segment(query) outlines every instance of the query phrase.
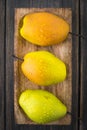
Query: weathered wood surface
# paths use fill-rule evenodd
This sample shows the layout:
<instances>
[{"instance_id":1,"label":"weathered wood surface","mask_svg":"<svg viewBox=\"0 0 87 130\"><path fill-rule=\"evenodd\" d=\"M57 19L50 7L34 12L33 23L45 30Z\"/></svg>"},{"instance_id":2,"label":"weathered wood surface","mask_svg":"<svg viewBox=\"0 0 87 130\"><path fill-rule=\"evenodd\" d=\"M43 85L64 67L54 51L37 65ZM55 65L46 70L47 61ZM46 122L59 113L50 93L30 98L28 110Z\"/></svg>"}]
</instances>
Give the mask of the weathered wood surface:
<instances>
[{"instance_id":1,"label":"weathered wood surface","mask_svg":"<svg viewBox=\"0 0 87 130\"><path fill-rule=\"evenodd\" d=\"M26 9L20 8L22 9L15 9L15 21L14 26L15 24L14 42L14 54L19 57L22 58L23 58L26 53L29 52L41 50L45 50L49 51L55 55L59 58L66 64L67 70L67 77L65 81L56 85L48 86L49 87L40 86L36 85L27 79L23 74L21 70L21 61L14 60L14 103L15 117L16 123L21 124L35 124L29 120L25 115L19 106L18 102L18 98L22 91L26 90L27 89L44 89L51 92L59 98L67 107L69 112L71 112L72 98L72 36L68 35L67 39L62 43L60 44L47 47L42 47L34 45L28 42L21 37L19 33L20 19L21 21L22 17L28 13L39 11L47 11L55 14L63 18L68 22L70 26L70 30L71 30L72 20L72 13L71 9L66 9L60 8L62 9L54 8L45 8L39 9L41 8L34 8ZM71 116L67 114L64 118L58 121L49 124L70 124L71 122Z\"/></svg>"},{"instance_id":2,"label":"weathered wood surface","mask_svg":"<svg viewBox=\"0 0 87 130\"><path fill-rule=\"evenodd\" d=\"M0 13L1 11L0 20L0 34L1 32L0 39L0 130L4 130L5 128L5 124L4 126L5 120L5 102L4 104L5 100L5 95L4 97L5 91L5 23L4 25L5 21L5 16L4 18L5 14L5 0L0 0Z\"/></svg>"},{"instance_id":3,"label":"weathered wood surface","mask_svg":"<svg viewBox=\"0 0 87 130\"><path fill-rule=\"evenodd\" d=\"M80 80L81 78L80 83L80 115L81 121L80 119L79 126L80 130L87 130L87 68L86 70L87 66L87 2L86 0L82 1L84 0L80 0L80 33L85 36L85 39L80 38Z\"/></svg>"}]
</instances>

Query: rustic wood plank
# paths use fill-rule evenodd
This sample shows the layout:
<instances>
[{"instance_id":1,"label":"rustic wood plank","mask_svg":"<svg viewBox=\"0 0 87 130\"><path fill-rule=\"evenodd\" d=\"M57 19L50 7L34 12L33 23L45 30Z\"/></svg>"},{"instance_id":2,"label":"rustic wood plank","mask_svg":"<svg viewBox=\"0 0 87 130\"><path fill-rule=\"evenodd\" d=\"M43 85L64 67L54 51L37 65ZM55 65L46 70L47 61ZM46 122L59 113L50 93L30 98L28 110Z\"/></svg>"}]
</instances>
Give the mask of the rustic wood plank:
<instances>
[{"instance_id":1,"label":"rustic wood plank","mask_svg":"<svg viewBox=\"0 0 87 130\"><path fill-rule=\"evenodd\" d=\"M80 28L81 26L80 31L80 33L85 36L86 36L86 38L84 39L81 38L80 41L80 46L81 58L81 62L80 60L81 64L81 71L80 69L81 73L81 80L80 84L81 82L80 91L80 118L83 120L80 120L80 130L87 130L87 75L86 77L87 73L87 69L86 71L87 64L87 1L85 0L84 1L80 0Z\"/></svg>"},{"instance_id":2,"label":"rustic wood plank","mask_svg":"<svg viewBox=\"0 0 87 130\"><path fill-rule=\"evenodd\" d=\"M21 110L18 103L18 99L21 92L27 89L43 89L48 91L52 93L58 97L67 107L69 112L71 112L72 96L72 59L72 37L70 36L68 36L66 40L62 43L57 45L53 45L48 47L42 47L34 45L28 42L21 37L19 33L19 25L22 18L23 17L28 13L30 13L40 11L47 11L55 14L63 18L69 23L70 27L70 31L72 31L72 13L71 9L64 8L66 9L60 8L61 9L55 8L41 8L43 9L37 8L29 8L31 9L25 8L24 8L15 9L15 20L14 41L14 54L19 57L21 57L23 58L25 54L29 52L41 50L45 50L49 51L55 55L59 58L66 64L67 70L67 77L65 81L59 84L59 83L56 85L52 85L47 87L41 86L36 85L28 80L23 74L21 70L21 63L23 63L19 61L15 61L14 64L14 104L15 116L17 124L34 124L34 122L31 122L24 114ZM62 124L60 125L68 124L66 125L71 124L71 116L67 114L68 115L64 118L58 121L53 122L48 124Z\"/></svg>"},{"instance_id":3,"label":"rustic wood plank","mask_svg":"<svg viewBox=\"0 0 87 130\"><path fill-rule=\"evenodd\" d=\"M4 71L5 63L5 45L4 47L5 43L5 38L4 40L5 36L5 30L4 32L5 28L5 23L4 25L5 21L4 22L5 18L4 15L5 17L5 0L0 0L0 13L1 11L0 20L0 34L1 32L0 39L0 130L4 130L5 128L5 123L4 125L5 121L5 112L4 105L4 101L5 97L4 99L4 94L5 90L4 92L5 88L4 90L5 86L5 69Z\"/></svg>"},{"instance_id":4,"label":"rustic wood plank","mask_svg":"<svg viewBox=\"0 0 87 130\"><path fill-rule=\"evenodd\" d=\"M80 54L79 49L79 36L77 39L74 35L72 38L73 42L72 49L72 73L73 77L72 80L72 84L73 88L72 89L72 93L74 93L72 96L72 105L73 103L72 110L72 122L73 126L72 130L74 129L78 130L79 129L78 125L79 125L78 119L79 111L78 105L79 103L78 99L79 101L79 75L80 77L79 72L79 52ZM72 13L73 11L72 16L72 27L73 25L72 29L72 32L74 32L78 34L79 34L79 0L74 1L76 0L72 1ZM75 121L76 119L76 123Z\"/></svg>"},{"instance_id":5,"label":"rustic wood plank","mask_svg":"<svg viewBox=\"0 0 87 130\"><path fill-rule=\"evenodd\" d=\"M24 8L32 7L37 8L41 7L42 8L52 7L51 8L53 7L56 8L60 7L65 8L65 7L70 8L72 5L72 1L70 0L65 0L67 1L61 0L53 0L55 1L51 0L44 1L42 0L34 0L36 1L32 0L26 0L25 2L22 0L21 1L21 2L16 0L15 3L15 7L18 8L16 7L21 8L23 7Z\"/></svg>"},{"instance_id":6,"label":"rustic wood plank","mask_svg":"<svg viewBox=\"0 0 87 130\"><path fill-rule=\"evenodd\" d=\"M11 57L13 50L13 34L14 30L13 32L14 17L14 9L13 11L14 7L14 1L11 0L11 1L8 0L6 3L6 13L7 11L6 16L6 130L13 130L14 128L13 129L14 125L13 121L14 119L13 100L13 74L12 70L13 68L12 55Z\"/></svg>"},{"instance_id":7,"label":"rustic wood plank","mask_svg":"<svg viewBox=\"0 0 87 130\"><path fill-rule=\"evenodd\" d=\"M78 22L78 0L74 0L70 1L66 0L67 1L63 0L47 0L42 2L39 0L33 1L35 0L24 0L26 1L21 0L21 2L18 2L18 0L7 0L7 6L6 13L7 11L6 22L6 26L7 24L6 31L6 67L6 103L6 130L28 130L26 129L34 130L38 129L45 130L45 129L50 130L48 129L55 130L77 130L78 128L78 122L77 118L78 114L78 78L79 77L78 72L78 49L79 45L78 42L78 38L74 37L73 36L73 40L72 57L72 64L73 68L72 75L73 75L72 82L72 93L74 93L72 96L72 120L71 125L59 125L61 126L55 125L48 126L44 125L45 126L37 125L18 125L15 123L14 116L14 107L13 88L14 84L13 71L13 61L12 57L14 45L13 47L14 40L13 42L14 36L14 29L13 31L14 23L14 8L17 7L39 7L44 8L46 5L46 9L48 7L54 7L52 8L59 7L71 7L73 10L73 22L72 29L73 27L73 32L77 32L78 34L78 26L77 28ZM65 2L68 1L67 3Z\"/></svg>"}]
</instances>

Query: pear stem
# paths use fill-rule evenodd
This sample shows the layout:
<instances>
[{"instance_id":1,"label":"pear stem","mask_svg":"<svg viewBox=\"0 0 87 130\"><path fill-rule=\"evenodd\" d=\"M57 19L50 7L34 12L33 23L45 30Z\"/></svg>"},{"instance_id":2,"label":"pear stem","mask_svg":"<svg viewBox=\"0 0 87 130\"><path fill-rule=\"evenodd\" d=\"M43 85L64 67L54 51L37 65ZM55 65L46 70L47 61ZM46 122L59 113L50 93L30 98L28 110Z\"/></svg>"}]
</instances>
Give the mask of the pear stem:
<instances>
[{"instance_id":1,"label":"pear stem","mask_svg":"<svg viewBox=\"0 0 87 130\"><path fill-rule=\"evenodd\" d=\"M72 113L68 111L67 113L68 115L72 115ZM79 117L77 119L82 121L82 119L83 118Z\"/></svg>"},{"instance_id":2,"label":"pear stem","mask_svg":"<svg viewBox=\"0 0 87 130\"><path fill-rule=\"evenodd\" d=\"M23 61L25 60L14 55L12 55L12 57L18 60Z\"/></svg>"},{"instance_id":3,"label":"pear stem","mask_svg":"<svg viewBox=\"0 0 87 130\"><path fill-rule=\"evenodd\" d=\"M72 115L72 113L68 111L67 113L68 115Z\"/></svg>"},{"instance_id":4,"label":"pear stem","mask_svg":"<svg viewBox=\"0 0 87 130\"><path fill-rule=\"evenodd\" d=\"M84 35L71 32L68 33L71 35L72 35L83 38L84 39L87 37L85 36Z\"/></svg>"}]
</instances>

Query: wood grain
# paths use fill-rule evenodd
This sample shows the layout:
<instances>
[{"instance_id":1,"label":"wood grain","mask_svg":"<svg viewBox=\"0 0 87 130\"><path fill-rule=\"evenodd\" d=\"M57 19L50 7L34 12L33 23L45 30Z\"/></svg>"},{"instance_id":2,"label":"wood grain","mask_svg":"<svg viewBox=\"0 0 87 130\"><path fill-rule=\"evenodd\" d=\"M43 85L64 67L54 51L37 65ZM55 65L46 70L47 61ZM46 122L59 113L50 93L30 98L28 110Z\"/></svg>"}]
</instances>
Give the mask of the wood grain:
<instances>
[{"instance_id":1,"label":"wood grain","mask_svg":"<svg viewBox=\"0 0 87 130\"><path fill-rule=\"evenodd\" d=\"M0 130L4 130L5 128L5 95L4 97L5 93L5 52L4 54L5 50L5 38L4 40L5 36L5 23L4 25L5 21L5 16L4 18L5 14L5 0L0 0L0 12L2 12L2 14L0 16L0 34L1 32L0 39Z\"/></svg>"},{"instance_id":2,"label":"wood grain","mask_svg":"<svg viewBox=\"0 0 87 130\"><path fill-rule=\"evenodd\" d=\"M48 86L49 87L40 86L36 85L28 80L23 74L21 70L21 61L14 60L14 109L15 119L17 124L35 124L27 118L21 109L18 104L18 99L21 92L27 89L43 89L51 92L55 95L67 106L69 112L70 111L71 113L72 97L72 38L69 34L66 40L62 43L60 44L47 47L42 47L34 45L28 42L21 37L19 33L19 28L22 17L28 13L39 11L46 11L51 12L63 18L68 22L70 26L70 30L72 30L72 13L71 9L67 8L66 9L60 8L61 9L55 8L41 8L43 9L37 8L21 8L19 9L15 9L15 20L14 25L15 29L14 36L14 54L19 57L22 58L28 52L36 51L41 50L45 50L49 51L55 55L63 61L64 61L67 67L67 77L65 81L56 85ZM62 125L67 125L71 124L71 117L70 115L66 115L64 118L58 121L50 123L49 125L55 124Z\"/></svg>"},{"instance_id":3,"label":"wood grain","mask_svg":"<svg viewBox=\"0 0 87 130\"><path fill-rule=\"evenodd\" d=\"M85 36L85 39L80 38L80 76L81 74L80 79L80 105L79 103L80 111L80 115L79 115L81 119L79 122L79 129L82 130L87 130L87 68L86 70L87 66L87 1L85 0L84 1L80 0L80 6L81 4L80 9L80 24L81 22L80 29L80 33Z\"/></svg>"}]
</instances>

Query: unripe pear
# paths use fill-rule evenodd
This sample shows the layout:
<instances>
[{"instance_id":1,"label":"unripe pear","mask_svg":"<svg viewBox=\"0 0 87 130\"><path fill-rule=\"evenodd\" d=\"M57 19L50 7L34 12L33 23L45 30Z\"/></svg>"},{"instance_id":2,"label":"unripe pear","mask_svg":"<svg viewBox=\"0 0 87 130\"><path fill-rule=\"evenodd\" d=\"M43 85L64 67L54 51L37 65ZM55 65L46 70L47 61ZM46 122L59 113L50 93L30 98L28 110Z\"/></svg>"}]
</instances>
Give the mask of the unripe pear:
<instances>
[{"instance_id":1,"label":"unripe pear","mask_svg":"<svg viewBox=\"0 0 87 130\"><path fill-rule=\"evenodd\" d=\"M22 93L19 98L19 104L23 110L26 114L28 118L37 123L42 124L43 124L57 120L60 120L58 119L62 118L66 115L67 111L67 107L55 96L51 93L47 91L43 90L27 90L23 92Z\"/></svg>"}]
</instances>

